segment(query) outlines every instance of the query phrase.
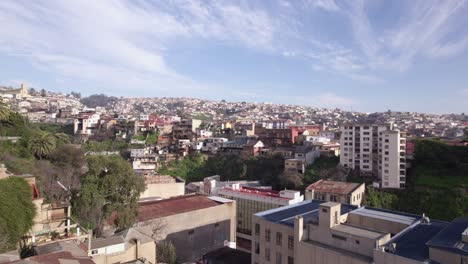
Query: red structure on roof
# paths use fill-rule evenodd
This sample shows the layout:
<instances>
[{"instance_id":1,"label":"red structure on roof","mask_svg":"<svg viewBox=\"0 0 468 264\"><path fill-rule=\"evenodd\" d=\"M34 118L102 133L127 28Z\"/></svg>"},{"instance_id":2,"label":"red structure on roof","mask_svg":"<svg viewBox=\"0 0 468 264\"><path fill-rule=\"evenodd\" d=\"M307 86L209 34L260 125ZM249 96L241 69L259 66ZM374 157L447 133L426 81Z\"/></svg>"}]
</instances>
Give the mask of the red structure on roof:
<instances>
[{"instance_id":1,"label":"red structure on roof","mask_svg":"<svg viewBox=\"0 0 468 264\"><path fill-rule=\"evenodd\" d=\"M138 215L137 217L139 223L145 221L182 213L203 209L219 205L221 204L208 198L208 196L197 194L194 195L187 195L175 197L163 200L143 202L139 203L138 208Z\"/></svg>"}]
</instances>

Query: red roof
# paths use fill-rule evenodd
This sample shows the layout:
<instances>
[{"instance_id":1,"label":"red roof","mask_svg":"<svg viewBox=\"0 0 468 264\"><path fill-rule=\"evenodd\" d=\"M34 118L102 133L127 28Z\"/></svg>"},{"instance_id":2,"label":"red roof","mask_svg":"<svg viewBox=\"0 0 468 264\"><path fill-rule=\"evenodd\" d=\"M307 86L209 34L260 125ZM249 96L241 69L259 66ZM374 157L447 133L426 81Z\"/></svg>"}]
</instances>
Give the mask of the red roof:
<instances>
[{"instance_id":1,"label":"red roof","mask_svg":"<svg viewBox=\"0 0 468 264\"><path fill-rule=\"evenodd\" d=\"M138 208L138 215L137 217L139 223L145 221L182 213L203 209L219 205L221 204L210 199L204 195L196 194L194 195L185 195L157 201L151 201L143 202L139 203Z\"/></svg>"},{"instance_id":2,"label":"red roof","mask_svg":"<svg viewBox=\"0 0 468 264\"><path fill-rule=\"evenodd\" d=\"M59 251L61 252L57 252L41 255L29 257L29 258L12 262L13 263L24 263L47 264L60 264L66 262L64 261L68 261L67 263L91 264L94 264L90 257L84 256L86 257L77 257L73 256L70 252L66 251Z\"/></svg>"},{"instance_id":3,"label":"red roof","mask_svg":"<svg viewBox=\"0 0 468 264\"><path fill-rule=\"evenodd\" d=\"M261 196L270 197L281 199L290 200L289 198L281 197L279 191L271 190L273 189L259 188L243 186L242 185L239 189L235 189L228 187L224 187L223 189L231 191L240 193L244 193Z\"/></svg>"},{"instance_id":4,"label":"red roof","mask_svg":"<svg viewBox=\"0 0 468 264\"><path fill-rule=\"evenodd\" d=\"M355 190L355 189L361 185L360 183L354 183L335 181L320 180L310 185L305 189L308 190L313 190L319 192L327 193L340 194L348 194Z\"/></svg>"}]
</instances>

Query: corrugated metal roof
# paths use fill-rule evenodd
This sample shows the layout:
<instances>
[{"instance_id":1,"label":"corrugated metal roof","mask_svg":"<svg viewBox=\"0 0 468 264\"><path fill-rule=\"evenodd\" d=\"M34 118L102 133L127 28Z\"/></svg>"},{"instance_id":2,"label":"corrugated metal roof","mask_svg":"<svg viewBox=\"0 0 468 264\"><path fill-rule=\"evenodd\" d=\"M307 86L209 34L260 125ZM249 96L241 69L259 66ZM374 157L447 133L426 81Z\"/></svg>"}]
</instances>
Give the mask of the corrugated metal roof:
<instances>
[{"instance_id":1,"label":"corrugated metal roof","mask_svg":"<svg viewBox=\"0 0 468 264\"><path fill-rule=\"evenodd\" d=\"M214 201L208 198L207 196L198 194L190 194L192 195L187 195L175 197L158 201L141 202L138 206L138 214L137 218L139 222L155 219L172 215L193 211L220 205L220 203Z\"/></svg>"},{"instance_id":2,"label":"corrugated metal roof","mask_svg":"<svg viewBox=\"0 0 468 264\"><path fill-rule=\"evenodd\" d=\"M348 194L350 193L360 186L363 183L354 183L346 182L334 181L320 180L310 185L305 189L309 190L313 190L319 192L329 193L340 194Z\"/></svg>"}]
</instances>

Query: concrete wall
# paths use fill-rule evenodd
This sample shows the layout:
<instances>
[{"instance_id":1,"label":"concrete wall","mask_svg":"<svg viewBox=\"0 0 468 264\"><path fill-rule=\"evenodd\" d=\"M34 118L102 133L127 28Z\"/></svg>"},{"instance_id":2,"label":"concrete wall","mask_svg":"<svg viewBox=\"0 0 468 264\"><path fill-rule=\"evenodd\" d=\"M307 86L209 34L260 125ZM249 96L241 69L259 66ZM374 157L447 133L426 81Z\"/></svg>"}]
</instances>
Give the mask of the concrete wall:
<instances>
[{"instance_id":1,"label":"concrete wall","mask_svg":"<svg viewBox=\"0 0 468 264\"><path fill-rule=\"evenodd\" d=\"M154 242L149 242L147 243L138 245L135 243L128 243L129 247L124 251L116 253L104 255L98 255L92 256L93 260L96 264L121 263L127 262L135 260L139 258L144 258L152 263L156 263L156 246Z\"/></svg>"},{"instance_id":2,"label":"concrete wall","mask_svg":"<svg viewBox=\"0 0 468 264\"><path fill-rule=\"evenodd\" d=\"M146 190L142 193L141 192L140 198L154 197L155 196L163 198L167 198L175 196L184 195L185 191L185 182L177 182L173 183L163 183L147 184L147 186Z\"/></svg>"},{"instance_id":3,"label":"concrete wall","mask_svg":"<svg viewBox=\"0 0 468 264\"><path fill-rule=\"evenodd\" d=\"M321 247L321 246L303 242L297 244L298 249L297 250L298 253L295 256L294 263L307 264L326 264L330 263L337 264L369 264L373 262L364 259L360 259L354 258L348 255L341 253L337 251L331 250L326 247Z\"/></svg>"},{"instance_id":4,"label":"concrete wall","mask_svg":"<svg viewBox=\"0 0 468 264\"><path fill-rule=\"evenodd\" d=\"M359 215L351 213L348 214L347 223L351 225L357 226L380 232L390 233L393 234L397 234L407 227L409 226L406 224L391 221L382 219L373 218Z\"/></svg>"},{"instance_id":5,"label":"concrete wall","mask_svg":"<svg viewBox=\"0 0 468 264\"><path fill-rule=\"evenodd\" d=\"M161 226L156 238L158 241L167 240L171 241L176 248L178 259L180 261L187 261L197 259L207 252L223 247L225 239L234 243L236 239L236 204L233 200L232 202L221 204L217 206L169 216L136 224L135 228L142 233L152 237L153 233L152 229L153 225Z\"/></svg>"},{"instance_id":6,"label":"concrete wall","mask_svg":"<svg viewBox=\"0 0 468 264\"><path fill-rule=\"evenodd\" d=\"M421 262L406 258L389 253L378 250L374 250L374 260L376 264L420 264Z\"/></svg>"},{"instance_id":7,"label":"concrete wall","mask_svg":"<svg viewBox=\"0 0 468 264\"><path fill-rule=\"evenodd\" d=\"M435 248L429 248L429 255L430 259L438 262L442 264L459 263L464 263L462 262L461 261L461 256L456 254L445 251ZM466 261L467 257L465 257Z\"/></svg>"}]
</instances>

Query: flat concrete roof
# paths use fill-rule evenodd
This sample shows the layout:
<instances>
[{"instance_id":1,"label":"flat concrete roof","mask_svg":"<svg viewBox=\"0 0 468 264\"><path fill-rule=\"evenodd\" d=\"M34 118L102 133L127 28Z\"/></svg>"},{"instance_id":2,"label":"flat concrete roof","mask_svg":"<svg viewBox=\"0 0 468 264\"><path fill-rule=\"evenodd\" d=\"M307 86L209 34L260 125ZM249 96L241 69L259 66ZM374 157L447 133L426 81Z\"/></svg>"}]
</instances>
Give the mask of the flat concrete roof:
<instances>
[{"instance_id":1,"label":"flat concrete roof","mask_svg":"<svg viewBox=\"0 0 468 264\"><path fill-rule=\"evenodd\" d=\"M336 226L335 226L331 229L341 232L357 236L375 240L381 237L385 233L382 233L366 229L345 224L341 224Z\"/></svg>"},{"instance_id":2,"label":"flat concrete roof","mask_svg":"<svg viewBox=\"0 0 468 264\"><path fill-rule=\"evenodd\" d=\"M407 214L398 212L394 212L373 208L361 207L349 213L352 214L358 215L385 220L393 222L397 222L403 224L410 225L416 221L417 220L421 218L416 215Z\"/></svg>"}]
</instances>

